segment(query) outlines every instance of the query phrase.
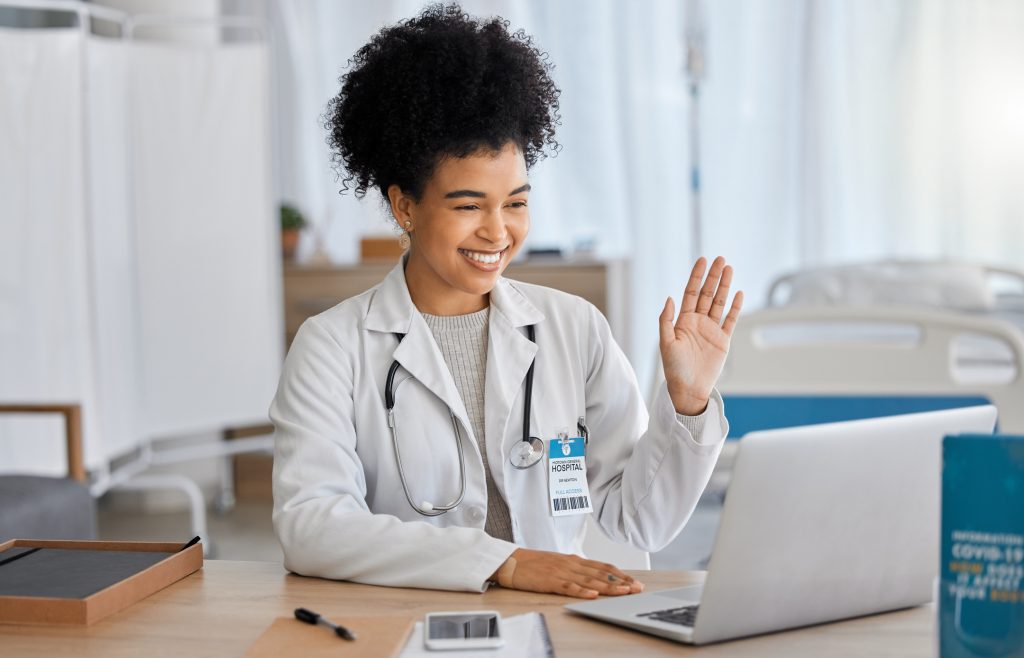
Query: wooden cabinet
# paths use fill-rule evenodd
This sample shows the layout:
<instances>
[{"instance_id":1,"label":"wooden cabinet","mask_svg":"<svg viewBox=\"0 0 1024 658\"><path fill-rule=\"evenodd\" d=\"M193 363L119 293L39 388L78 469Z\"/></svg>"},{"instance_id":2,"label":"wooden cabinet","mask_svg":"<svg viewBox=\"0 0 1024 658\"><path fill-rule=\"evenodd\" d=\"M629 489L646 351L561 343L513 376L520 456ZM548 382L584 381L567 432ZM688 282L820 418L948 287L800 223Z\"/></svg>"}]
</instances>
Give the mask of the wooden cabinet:
<instances>
[{"instance_id":1,"label":"wooden cabinet","mask_svg":"<svg viewBox=\"0 0 1024 658\"><path fill-rule=\"evenodd\" d=\"M628 263L624 260L568 259L545 257L524 260L511 264L505 274L507 278L551 287L581 296L595 305L609 320L613 334L621 346L627 344L626 293L628 285ZM285 321L286 339L289 345L299 327L306 318L324 311L343 300L363 292L382 280L395 264L388 262L325 266L288 265L284 269Z\"/></svg>"}]
</instances>

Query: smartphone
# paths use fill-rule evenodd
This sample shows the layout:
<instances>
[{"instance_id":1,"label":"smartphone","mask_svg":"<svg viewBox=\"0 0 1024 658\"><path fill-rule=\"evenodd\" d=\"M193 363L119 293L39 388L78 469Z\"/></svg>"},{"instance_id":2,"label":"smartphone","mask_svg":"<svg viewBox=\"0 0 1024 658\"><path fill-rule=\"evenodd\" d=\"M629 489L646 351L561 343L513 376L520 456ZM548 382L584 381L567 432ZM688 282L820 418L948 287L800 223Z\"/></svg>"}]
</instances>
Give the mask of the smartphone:
<instances>
[{"instance_id":1,"label":"smartphone","mask_svg":"<svg viewBox=\"0 0 1024 658\"><path fill-rule=\"evenodd\" d=\"M428 650L450 650L500 648L504 643L501 633L501 623L500 614L496 611L473 611L463 612L445 612L427 613L424 624L425 646Z\"/></svg>"}]
</instances>

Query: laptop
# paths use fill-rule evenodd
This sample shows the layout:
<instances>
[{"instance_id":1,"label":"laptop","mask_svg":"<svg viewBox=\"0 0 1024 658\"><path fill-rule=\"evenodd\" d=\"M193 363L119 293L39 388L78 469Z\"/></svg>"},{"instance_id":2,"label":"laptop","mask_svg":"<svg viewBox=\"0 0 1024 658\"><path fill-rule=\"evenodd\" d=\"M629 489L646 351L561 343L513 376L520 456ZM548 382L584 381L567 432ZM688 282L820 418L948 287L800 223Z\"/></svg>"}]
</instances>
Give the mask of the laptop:
<instances>
[{"instance_id":1,"label":"laptop","mask_svg":"<svg viewBox=\"0 0 1024 658\"><path fill-rule=\"evenodd\" d=\"M941 472L941 445L944 435L965 433L992 434L997 416L995 406L972 407L749 433L741 440L704 585L575 603L565 606L576 613L688 644L703 644L920 605L931 600L939 559Z\"/></svg>"}]
</instances>

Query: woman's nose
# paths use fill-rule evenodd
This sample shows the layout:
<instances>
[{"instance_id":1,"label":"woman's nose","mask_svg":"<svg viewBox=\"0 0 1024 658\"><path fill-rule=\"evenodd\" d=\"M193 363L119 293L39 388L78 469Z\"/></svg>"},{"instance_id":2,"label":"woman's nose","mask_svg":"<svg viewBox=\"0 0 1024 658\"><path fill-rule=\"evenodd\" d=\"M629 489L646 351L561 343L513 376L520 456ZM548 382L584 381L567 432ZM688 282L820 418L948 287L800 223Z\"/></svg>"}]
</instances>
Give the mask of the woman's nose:
<instances>
[{"instance_id":1,"label":"woman's nose","mask_svg":"<svg viewBox=\"0 0 1024 658\"><path fill-rule=\"evenodd\" d=\"M505 219L501 208L499 208L485 214L484 220L478 232L479 236L493 243L500 243L504 241L507 235L507 229Z\"/></svg>"}]
</instances>

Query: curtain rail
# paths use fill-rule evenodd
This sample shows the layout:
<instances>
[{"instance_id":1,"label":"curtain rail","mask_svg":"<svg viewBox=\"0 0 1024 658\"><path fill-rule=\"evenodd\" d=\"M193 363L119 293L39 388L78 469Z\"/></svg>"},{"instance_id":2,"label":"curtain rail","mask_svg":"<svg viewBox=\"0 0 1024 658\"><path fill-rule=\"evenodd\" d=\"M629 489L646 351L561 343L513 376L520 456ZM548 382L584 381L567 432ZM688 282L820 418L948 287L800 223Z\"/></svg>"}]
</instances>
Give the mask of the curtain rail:
<instances>
[{"instance_id":1,"label":"curtain rail","mask_svg":"<svg viewBox=\"0 0 1024 658\"><path fill-rule=\"evenodd\" d=\"M85 18L93 18L112 22L123 26L129 15L122 11L107 7L73 0L0 0L0 7L9 8L72 13L77 16L81 24L85 24Z\"/></svg>"},{"instance_id":2,"label":"curtain rail","mask_svg":"<svg viewBox=\"0 0 1024 658\"><path fill-rule=\"evenodd\" d=\"M215 26L231 28L250 29L262 40L266 38L266 27L264 21L253 17L232 15L222 16L185 16L162 14L137 14L128 16L125 21L124 29L127 38L135 38L135 33L139 28L156 27L189 28Z\"/></svg>"},{"instance_id":3,"label":"curtain rail","mask_svg":"<svg viewBox=\"0 0 1024 658\"><path fill-rule=\"evenodd\" d=\"M42 11L61 12L75 14L83 31L90 32L88 19L96 19L115 23L121 28L123 38L134 39L139 28L156 27L190 28L215 26L225 28L249 29L263 42L267 37L267 29L264 21L254 17L234 15L218 16L184 16L165 14L131 14L111 8L75 0L0 0L0 8L26 9Z\"/></svg>"}]
</instances>

